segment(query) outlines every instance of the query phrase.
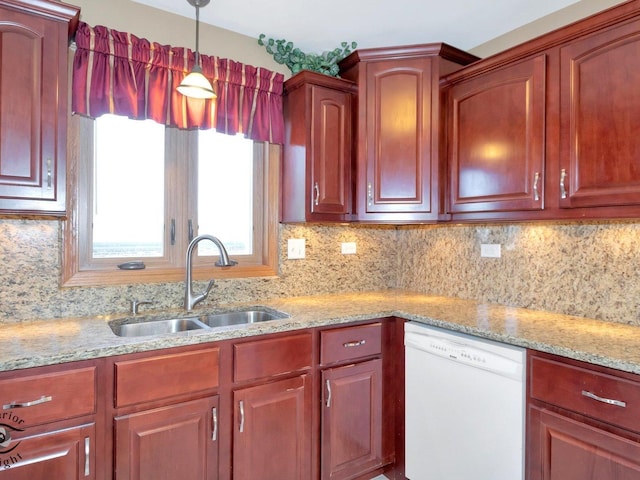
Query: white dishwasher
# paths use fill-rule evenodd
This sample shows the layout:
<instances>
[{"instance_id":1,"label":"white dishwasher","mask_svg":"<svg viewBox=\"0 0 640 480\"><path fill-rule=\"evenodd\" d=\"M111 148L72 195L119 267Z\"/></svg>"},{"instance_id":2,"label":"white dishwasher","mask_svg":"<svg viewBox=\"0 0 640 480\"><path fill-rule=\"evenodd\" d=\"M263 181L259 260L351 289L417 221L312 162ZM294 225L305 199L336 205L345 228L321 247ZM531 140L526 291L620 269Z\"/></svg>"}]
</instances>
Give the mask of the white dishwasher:
<instances>
[{"instance_id":1,"label":"white dishwasher","mask_svg":"<svg viewBox=\"0 0 640 480\"><path fill-rule=\"evenodd\" d=\"M524 475L525 373L525 349L409 321L405 324L406 400L405 438L406 442L406 478L413 480L522 480Z\"/></svg>"}]
</instances>

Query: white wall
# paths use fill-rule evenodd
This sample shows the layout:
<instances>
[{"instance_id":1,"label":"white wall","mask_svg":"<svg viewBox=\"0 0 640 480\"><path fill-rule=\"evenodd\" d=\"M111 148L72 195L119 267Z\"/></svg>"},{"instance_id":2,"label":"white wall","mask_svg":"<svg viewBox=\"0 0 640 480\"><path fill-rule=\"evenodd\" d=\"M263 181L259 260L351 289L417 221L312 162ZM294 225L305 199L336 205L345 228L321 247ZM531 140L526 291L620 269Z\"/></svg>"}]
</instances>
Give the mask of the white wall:
<instances>
[{"instance_id":1,"label":"white wall","mask_svg":"<svg viewBox=\"0 0 640 480\"><path fill-rule=\"evenodd\" d=\"M552 14L545 16L538 20L500 36L471 49L471 53L483 58L500 52L506 49L584 18L611 7L625 2L627 0L581 0L573 4Z\"/></svg>"}]
</instances>

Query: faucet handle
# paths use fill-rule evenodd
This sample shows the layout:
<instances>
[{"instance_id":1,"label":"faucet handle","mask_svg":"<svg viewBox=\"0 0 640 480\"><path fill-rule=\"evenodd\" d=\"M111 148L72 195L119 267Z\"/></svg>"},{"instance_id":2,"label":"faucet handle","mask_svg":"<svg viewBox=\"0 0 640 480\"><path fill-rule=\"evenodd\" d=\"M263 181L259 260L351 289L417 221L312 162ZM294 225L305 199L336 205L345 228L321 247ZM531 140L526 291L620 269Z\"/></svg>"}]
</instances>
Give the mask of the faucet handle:
<instances>
[{"instance_id":1,"label":"faucet handle","mask_svg":"<svg viewBox=\"0 0 640 480\"><path fill-rule=\"evenodd\" d=\"M203 298L206 298L214 285L215 281L213 278L212 280L210 280L205 291L203 295Z\"/></svg>"},{"instance_id":2,"label":"faucet handle","mask_svg":"<svg viewBox=\"0 0 640 480\"><path fill-rule=\"evenodd\" d=\"M137 300L133 299L135 300L130 300L131 312L132 315L137 315L140 305L148 304L152 304L154 302L150 301L141 301Z\"/></svg>"}]
</instances>

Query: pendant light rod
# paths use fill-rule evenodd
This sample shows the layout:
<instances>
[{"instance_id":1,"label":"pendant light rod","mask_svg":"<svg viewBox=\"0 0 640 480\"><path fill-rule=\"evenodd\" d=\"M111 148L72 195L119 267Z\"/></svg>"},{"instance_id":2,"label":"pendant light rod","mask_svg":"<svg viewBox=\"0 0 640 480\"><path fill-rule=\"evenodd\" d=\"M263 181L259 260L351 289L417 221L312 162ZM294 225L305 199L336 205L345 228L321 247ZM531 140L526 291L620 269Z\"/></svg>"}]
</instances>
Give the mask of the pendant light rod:
<instances>
[{"instance_id":1,"label":"pendant light rod","mask_svg":"<svg viewBox=\"0 0 640 480\"><path fill-rule=\"evenodd\" d=\"M183 80L177 89L183 95L196 98L215 98L215 93L210 83L202 73L200 64L199 41L199 9L209 4L211 0L187 0L188 3L196 9L196 31L195 54L195 62L191 71Z\"/></svg>"}]
</instances>

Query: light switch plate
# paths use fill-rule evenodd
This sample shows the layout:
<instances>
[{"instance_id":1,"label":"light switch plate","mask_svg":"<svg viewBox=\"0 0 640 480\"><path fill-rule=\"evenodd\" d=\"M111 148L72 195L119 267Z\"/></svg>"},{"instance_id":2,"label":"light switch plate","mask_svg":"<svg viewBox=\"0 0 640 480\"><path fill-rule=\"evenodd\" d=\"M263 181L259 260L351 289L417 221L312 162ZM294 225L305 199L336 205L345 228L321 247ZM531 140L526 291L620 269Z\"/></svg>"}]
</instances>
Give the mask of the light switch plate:
<instances>
[{"instance_id":1,"label":"light switch plate","mask_svg":"<svg viewBox=\"0 0 640 480\"><path fill-rule=\"evenodd\" d=\"M288 246L288 259L305 259L305 241L304 237L299 239L288 239L287 248Z\"/></svg>"},{"instance_id":2,"label":"light switch plate","mask_svg":"<svg viewBox=\"0 0 640 480\"><path fill-rule=\"evenodd\" d=\"M492 258L501 258L501 244L481 244L481 257Z\"/></svg>"},{"instance_id":3,"label":"light switch plate","mask_svg":"<svg viewBox=\"0 0 640 480\"><path fill-rule=\"evenodd\" d=\"M343 242L341 245L341 253L344 254L356 254L356 242Z\"/></svg>"}]
</instances>

